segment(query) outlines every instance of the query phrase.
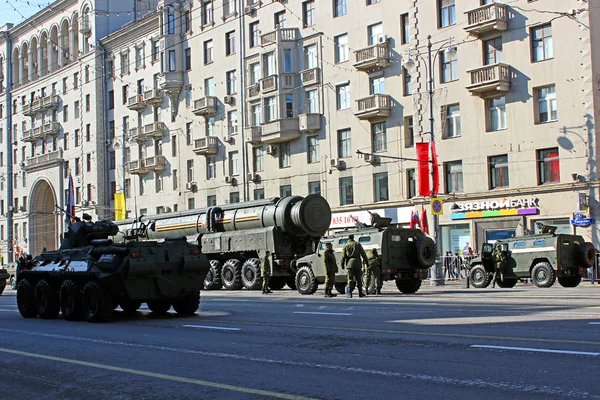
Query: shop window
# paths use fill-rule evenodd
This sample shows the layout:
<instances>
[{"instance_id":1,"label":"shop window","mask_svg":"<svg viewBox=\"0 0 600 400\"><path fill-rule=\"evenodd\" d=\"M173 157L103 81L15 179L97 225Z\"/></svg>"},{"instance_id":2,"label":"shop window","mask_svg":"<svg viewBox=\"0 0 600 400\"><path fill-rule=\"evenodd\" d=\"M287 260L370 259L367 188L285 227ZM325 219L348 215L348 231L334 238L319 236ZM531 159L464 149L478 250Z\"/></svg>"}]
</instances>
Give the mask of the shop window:
<instances>
[{"instance_id":1,"label":"shop window","mask_svg":"<svg viewBox=\"0 0 600 400\"><path fill-rule=\"evenodd\" d=\"M441 226L442 253L449 251L462 255L465 248L472 247L470 242L471 240L471 233L469 224L461 224L457 225Z\"/></svg>"},{"instance_id":2,"label":"shop window","mask_svg":"<svg viewBox=\"0 0 600 400\"><path fill-rule=\"evenodd\" d=\"M553 148L549 149L537 150L538 184L542 185L544 184L560 182L560 174L559 153L558 148Z\"/></svg>"}]
</instances>

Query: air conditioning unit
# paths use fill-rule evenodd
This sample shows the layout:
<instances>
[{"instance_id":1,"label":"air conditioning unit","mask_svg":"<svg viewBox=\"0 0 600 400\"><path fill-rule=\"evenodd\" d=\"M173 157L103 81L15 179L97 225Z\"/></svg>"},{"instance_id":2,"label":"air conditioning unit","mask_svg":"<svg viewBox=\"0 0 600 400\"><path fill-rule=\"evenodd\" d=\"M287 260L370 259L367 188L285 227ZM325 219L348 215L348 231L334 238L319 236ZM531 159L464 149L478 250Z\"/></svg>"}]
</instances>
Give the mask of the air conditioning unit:
<instances>
[{"instance_id":1,"label":"air conditioning unit","mask_svg":"<svg viewBox=\"0 0 600 400\"><path fill-rule=\"evenodd\" d=\"M229 143L233 142L233 138L234 139L232 135L227 135L225 136L224 136L223 140L228 143Z\"/></svg>"},{"instance_id":2,"label":"air conditioning unit","mask_svg":"<svg viewBox=\"0 0 600 400\"><path fill-rule=\"evenodd\" d=\"M20 167L25 167L25 162L21 162L19 163Z\"/></svg>"},{"instance_id":3,"label":"air conditioning unit","mask_svg":"<svg viewBox=\"0 0 600 400\"><path fill-rule=\"evenodd\" d=\"M233 182L233 177L229 176L225 176L225 183L230 184Z\"/></svg>"},{"instance_id":4,"label":"air conditioning unit","mask_svg":"<svg viewBox=\"0 0 600 400\"><path fill-rule=\"evenodd\" d=\"M373 165L375 165L379 163L380 159L378 156L376 156L368 154L364 154L363 156L365 161L370 164Z\"/></svg>"},{"instance_id":5,"label":"air conditioning unit","mask_svg":"<svg viewBox=\"0 0 600 400\"><path fill-rule=\"evenodd\" d=\"M382 34L380 35L379 35L377 40L379 44L383 44L387 43L389 38L388 37L387 35Z\"/></svg>"},{"instance_id":6,"label":"air conditioning unit","mask_svg":"<svg viewBox=\"0 0 600 400\"><path fill-rule=\"evenodd\" d=\"M248 15L252 15L255 9L254 8L250 6L246 6L244 9L244 14Z\"/></svg>"},{"instance_id":7,"label":"air conditioning unit","mask_svg":"<svg viewBox=\"0 0 600 400\"><path fill-rule=\"evenodd\" d=\"M247 180L250 181L254 182L258 181L258 175L254 173L248 173L247 176Z\"/></svg>"},{"instance_id":8,"label":"air conditioning unit","mask_svg":"<svg viewBox=\"0 0 600 400\"><path fill-rule=\"evenodd\" d=\"M233 96L225 96L223 100L224 103L230 105L232 105L234 103L235 99L235 97Z\"/></svg>"},{"instance_id":9,"label":"air conditioning unit","mask_svg":"<svg viewBox=\"0 0 600 400\"><path fill-rule=\"evenodd\" d=\"M83 207L87 207L89 205L89 201L87 200L82 200L82 205Z\"/></svg>"},{"instance_id":10,"label":"air conditioning unit","mask_svg":"<svg viewBox=\"0 0 600 400\"><path fill-rule=\"evenodd\" d=\"M337 168L339 164L339 159L333 158L331 158L330 161L330 166L333 167Z\"/></svg>"},{"instance_id":11,"label":"air conditioning unit","mask_svg":"<svg viewBox=\"0 0 600 400\"><path fill-rule=\"evenodd\" d=\"M172 212L172 211L171 207L165 206L163 206L163 213L168 213Z\"/></svg>"},{"instance_id":12,"label":"air conditioning unit","mask_svg":"<svg viewBox=\"0 0 600 400\"><path fill-rule=\"evenodd\" d=\"M186 190L191 191L195 191L197 186L196 182L187 182L186 185Z\"/></svg>"},{"instance_id":13,"label":"air conditioning unit","mask_svg":"<svg viewBox=\"0 0 600 400\"><path fill-rule=\"evenodd\" d=\"M26 211L26 207L24 206L20 206L19 209L20 212L24 212Z\"/></svg>"},{"instance_id":14,"label":"air conditioning unit","mask_svg":"<svg viewBox=\"0 0 600 400\"><path fill-rule=\"evenodd\" d=\"M266 148L266 153L271 155L275 155L277 151L276 152L277 148L276 147L272 145L268 145Z\"/></svg>"}]
</instances>

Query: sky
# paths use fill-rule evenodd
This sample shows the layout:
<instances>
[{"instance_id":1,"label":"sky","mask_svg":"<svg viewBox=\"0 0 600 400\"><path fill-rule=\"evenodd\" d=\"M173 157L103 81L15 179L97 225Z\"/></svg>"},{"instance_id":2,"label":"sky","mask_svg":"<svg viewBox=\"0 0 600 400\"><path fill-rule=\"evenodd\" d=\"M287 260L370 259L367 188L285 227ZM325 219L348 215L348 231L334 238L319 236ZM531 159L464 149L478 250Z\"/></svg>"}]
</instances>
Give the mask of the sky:
<instances>
[{"instance_id":1,"label":"sky","mask_svg":"<svg viewBox=\"0 0 600 400\"><path fill-rule=\"evenodd\" d=\"M36 13L49 4L49 0L0 0L0 26L6 23L12 23L16 25L19 23L23 22L23 17L28 18Z\"/></svg>"}]
</instances>

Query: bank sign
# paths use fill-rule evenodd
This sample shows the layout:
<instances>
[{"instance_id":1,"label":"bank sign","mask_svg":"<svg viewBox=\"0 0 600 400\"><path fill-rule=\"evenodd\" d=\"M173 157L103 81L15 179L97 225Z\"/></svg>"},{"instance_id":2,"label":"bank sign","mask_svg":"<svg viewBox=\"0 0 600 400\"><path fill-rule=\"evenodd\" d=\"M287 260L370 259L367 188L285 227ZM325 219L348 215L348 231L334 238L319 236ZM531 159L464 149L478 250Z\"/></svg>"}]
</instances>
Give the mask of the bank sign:
<instances>
[{"instance_id":1,"label":"bank sign","mask_svg":"<svg viewBox=\"0 0 600 400\"><path fill-rule=\"evenodd\" d=\"M471 202L459 204L452 210L451 219L456 220L510 216L537 215L539 211L539 199L531 197L519 198L513 199L503 198L499 200L493 200L477 202Z\"/></svg>"}]
</instances>

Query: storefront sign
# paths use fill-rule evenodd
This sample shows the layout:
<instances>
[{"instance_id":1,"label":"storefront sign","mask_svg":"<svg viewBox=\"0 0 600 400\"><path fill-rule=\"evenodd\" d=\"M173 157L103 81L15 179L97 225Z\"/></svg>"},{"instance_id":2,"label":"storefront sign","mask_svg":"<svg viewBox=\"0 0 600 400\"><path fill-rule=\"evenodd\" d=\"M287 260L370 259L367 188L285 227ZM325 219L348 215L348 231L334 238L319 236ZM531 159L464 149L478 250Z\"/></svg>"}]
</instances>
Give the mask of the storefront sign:
<instances>
[{"instance_id":1,"label":"storefront sign","mask_svg":"<svg viewBox=\"0 0 600 400\"><path fill-rule=\"evenodd\" d=\"M456 220L480 218L500 217L507 216L538 215L539 199L532 197L527 198L515 199L505 199L497 200L457 204L458 208L452 211L451 219Z\"/></svg>"},{"instance_id":2,"label":"storefront sign","mask_svg":"<svg viewBox=\"0 0 600 400\"><path fill-rule=\"evenodd\" d=\"M402 207L398 208L393 208L379 209L352 211L354 212L333 213L331 222L330 229L338 229L355 227L357 221L370 225L371 223L371 216L369 212L376 213L382 217L392 218L392 223L408 224L410 221L410 211L415 209L413 207Z\"/></svg>"},{"instance_id":3,"label":"storefront sign","mask_svg":"<svg viewBox=\"0 0 600 400\"><path fill-rule=\"evenodd\" d=\"M578 227L588 227L594 223L595 219L594 218L586 217L583 214L579 213L574 213L573 215L573 219L571 219L571 224Z\"/></svg>"}]
</instances>

